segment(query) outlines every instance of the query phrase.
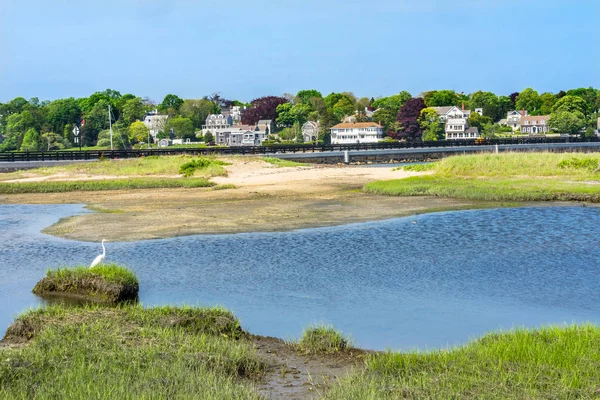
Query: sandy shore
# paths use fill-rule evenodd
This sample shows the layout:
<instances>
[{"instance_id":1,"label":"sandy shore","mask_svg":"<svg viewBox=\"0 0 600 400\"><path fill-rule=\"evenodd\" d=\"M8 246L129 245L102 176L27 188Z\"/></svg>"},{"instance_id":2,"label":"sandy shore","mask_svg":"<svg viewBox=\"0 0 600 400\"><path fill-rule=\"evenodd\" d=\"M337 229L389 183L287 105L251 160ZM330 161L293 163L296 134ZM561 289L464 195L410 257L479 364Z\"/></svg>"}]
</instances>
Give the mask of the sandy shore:
<instances>
[{"instance_id":1,"label":"sandy shore","mask_svg":"<svg viewBox=\"0 0 600 400\"><path fill-rule=\"evenodd\" d=\"M473 202L449 199L416 197L402 198L371 195L359 191L366 182L384 179L399 179L420 174L415 172L395 171L390 167L342 166L314 166L277 168L258 159L234 158L226 176L211 179L220 185L235 185L235 189L217 190L207 188L85 192L9 195L0 196L0 203L45 204L80 203L98 212L65 219L47 229L46 233L65 238L96 242L104 238L114 241L129 241L197 234L232 233L259 231L281 231L384 219L436 210L460 209L476 206ZM69 179L73 178L53 176L52 180Z\"/></svg>"}]
</instances>

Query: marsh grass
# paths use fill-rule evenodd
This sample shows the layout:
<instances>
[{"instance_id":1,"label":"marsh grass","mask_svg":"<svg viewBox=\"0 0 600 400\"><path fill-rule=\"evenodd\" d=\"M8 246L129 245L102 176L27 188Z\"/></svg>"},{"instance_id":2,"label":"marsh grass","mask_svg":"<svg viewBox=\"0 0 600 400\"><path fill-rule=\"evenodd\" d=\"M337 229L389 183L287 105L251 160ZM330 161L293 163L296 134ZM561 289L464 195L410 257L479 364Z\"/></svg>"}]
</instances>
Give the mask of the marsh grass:
<instances>
[{"instance_id":1,"label":"marsh grass","mask_svg":"<svg viewBox=\"0 0 600 400\"><path fill-rule=\"evenodd\" d=\"M595 153L576 156L569 154L543 153L501 153L450 157L434 164L432 175L413 177L399 180L381 181L367 184L363 190L370 193L401 196L429 196L452 197L474 200L507 201L577 201L600 202L600 171L597 166L600 161L600 154Z\"/></svg>"},{"instance_id":2,"label":"marsh grass","mask_svg":"<svg viewBox=\"0 0 600 400\"><path fill-rule=\"evenodd\" d=\"M59 174L81 176L79 175L94 176L126 176L130 177L173 176L178 175L182 165L193 160L194 156L182 155L180 156L153 156L130 159L111 160L107 159L84 163L79 163L60 166L32 169L25 172L19 171L0 175L0 180L9 180L32 176L45 176ZM196 176L201 176L207 178L214 176L218 176L227 175L225 170L216 158L208 157L206 159L215 160L204 170L196 171Z\"/></svg>"},{"instance_id":3,"label":"marsh grass","mask_svg":"<svg viewBox=\"0 0 600 400\"><path fill-rule=\"evenodd\" d=\"M227 174L223 166L230 165L232 164L213 158L201 157L202 158L195 159L188 161L182 165L179 170L179 174L185 177L190 177L199 172L205 175L207 174L211 176L226 176Z\"/></svg>"},{"instance_id":4,"label":"marsh grass","mask_svg":"<svg viewBox=\"0 0 600 400\"><path fill-rule=\"evenodd\" d=\"M0 194L48 193L52 193L80 191L130 190L135 189L174 188L188 188L209 187L215 184L204 178L183 179L177 178L131 178L129 179L115 179L72 181L47 181L15 183L0 183Z\"/></svg>"},{"instance_id":5,"label":"marsh grass","mask_svg":"<svg viewBox=\"0 0 600 400\"><path fill-rule=\"evenodd\" d=\"M262 160L278 168L287 167L295 167L306 166L309 164L303 163L299 163L294 161L281 159L274 157L262 157Z\"/></svg>"},{"instance_id":6,"label":"marsh grass","mask_svg":"<svg viewBox=\"0 0 600 400\"><path fill-rule=\"evenodd\" d=\"M332 354L347 349L350 345L350 339L346 337L336 330L331 326L323 325L316 325L314 326L310 326L305 329L299 341L291 344L300 352L307 354Z\"/></svg>"},{"instance_id":7,"label":"marsh grass","mask_svg":"<svg viewBox=\"0 0 600 400\"><path fill-rule=\"evenodd\" d=\"M136 300L139 292L139 285L136 275L125 267L114 264L101 264L91 269L86 266L64 267L48 271L46 276L35 285L33 293L42 296L53 296L74 297L87 300L117 304L117 303Z\"/></svg>"},{"instance_id":8,"label":"marsh grass","mask_svg":"<svg viewBox=\"0 0 600 400\"><path fill-rule=\"evenodd\" d=\"M518 330L507 333L490 334L465 346L449 350L440 350L424 353L398 353L388 352L367 357L365 370L344 379L324 397L332 399L386 399L407 398L422 399L556 399L597 398L600 381L598 370L600 363L600 327L585 325L565 327L549 327L537 330Z\"/></svg>"},{"instance_id":9,"label":"marsh grass","mask_svg":"<svg viewBox=\"0 0 600 400\"><path fill-rule=\"evenodd\" d=\"M254 387L254 381L262 375L265 366L257 357L251 344L244 339L237 319L228 311L220 308L162 307L145 309L139 306L112 308L93 307L75 308L53 306L27 312L16 319L7 332L6 341L15 340L23 330L22 326L28 326L31 340L27 346L0 349L0 399L36 398L41 399L71 398L76 399L108 398L115 399L256 399L260 398Z\"/></svg>"},{"instance_id":10,"label":"marsh grass","mask_svg":"<svg viewBox=\"0 0 600 400\"><path fill-rule=\"evenodd\" d=\"M211 187L213 188L211 189L217 191L221 190L236 189L237 187L236 185L232 184L222 184Z\"/></svg>"},{"instance_id":11,"label":"marsh grass","mask_svg":"<svg viewBox=\"0 0 600 400\"><path fill-rule=\"evenodd\" d=\"M435 169L436 167L435 163L426 163L424 164L416 164L404 166L401 166L393 169L393 171L402 170L406 171L421 172L430 171Z\"/></svg>"},{"instance_id":12,"label":"marsh grass","mask_svg":"<svg viewBox=\"0 0 600 400\"><path fill-rule=\"evenodd\" d=\"M123 285L138 285L138 280L135 273L123 266L115 264L100 264L91 269L87 266L65 267L54 269L48 269L46 277L52 279L58 283L72 282L74 280L79 280L94 277L99 277L108 282Z\"/></svg>"}]
</instances>

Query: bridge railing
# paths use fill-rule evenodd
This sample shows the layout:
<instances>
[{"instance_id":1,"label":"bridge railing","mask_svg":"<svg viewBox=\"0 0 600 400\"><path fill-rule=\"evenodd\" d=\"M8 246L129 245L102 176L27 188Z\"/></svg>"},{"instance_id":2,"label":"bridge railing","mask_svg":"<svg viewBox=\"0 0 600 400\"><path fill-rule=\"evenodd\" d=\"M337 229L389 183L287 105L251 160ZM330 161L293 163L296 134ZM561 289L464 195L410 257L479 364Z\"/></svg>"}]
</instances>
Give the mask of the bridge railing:
<instances>
[{"instance_id":1,"label":"bridge railing","mask_svg":"<svg viewBox=\"0 0 600 400\"><path fill-rule=\"evenodd\" d=\"M543 137L537 138L525 137L523 138L497 139L478 139L446 140L422 142L418 141L390 142L351 144L314 145L308 144L257 146L223 147L191 148L177 148L113 150L83 150L26 152L0 152L0 162L33 161L60 161L134 158L154 156L185 155L269 155L285 153L298 153L355 150L381 150L392 149L449 147L499 145L543 144L562 143L600 142L600 138L583 138Z\"/></svg>"}]
</instances>

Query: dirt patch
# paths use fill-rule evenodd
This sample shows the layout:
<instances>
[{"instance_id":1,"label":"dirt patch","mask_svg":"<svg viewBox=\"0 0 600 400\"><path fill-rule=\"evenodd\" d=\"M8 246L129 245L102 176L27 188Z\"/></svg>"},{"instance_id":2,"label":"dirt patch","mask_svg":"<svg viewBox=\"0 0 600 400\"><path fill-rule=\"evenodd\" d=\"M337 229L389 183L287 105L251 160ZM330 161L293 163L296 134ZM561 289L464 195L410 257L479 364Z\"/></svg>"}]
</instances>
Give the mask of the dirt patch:
<instances>
[{"instance_id":1,"label":"dirt patch","mask_svg":"<svg viewBox=\"0 0 600 400\"><path fill-rule=\"evenodd\" d=\"M119 284L107 281L100 277L92 277L77 279L68 281L58 281L49 277L45 277L38 282L33 289L33 293L41 297L57 297L72 298L79 301L86 301L113 304L136 301L138 297L139 285Z\"/></svg>"},{"instance_id":2,"label":"dirt patch","mask_svg":"<svg viewBox=\"0 0 600 400\"><path fill-rule=\"evenodd\" d=\"M267 365L264 380L258 385L259 391L269 399L318 399L332 385L339 379L364 366L365 357L373 352L357 349L351 349L327 355L303 354L298 352L284 341L277 338L257 336L251 336L257 352Z\"/></svg>"}]
</instances>

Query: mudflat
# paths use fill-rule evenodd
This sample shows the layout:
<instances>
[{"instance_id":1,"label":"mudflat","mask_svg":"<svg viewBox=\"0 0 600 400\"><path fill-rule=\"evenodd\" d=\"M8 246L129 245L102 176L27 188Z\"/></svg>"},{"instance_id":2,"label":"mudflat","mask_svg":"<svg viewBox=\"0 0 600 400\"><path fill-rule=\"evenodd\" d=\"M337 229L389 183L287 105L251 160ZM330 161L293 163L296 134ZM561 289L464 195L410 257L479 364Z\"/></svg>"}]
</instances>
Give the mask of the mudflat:
<instances>
[{"instance_id":1,"label":"mudflat","mask_svg":"<svg viewBox=\"0 0 600 400\"><path fill-rule=\"evenodd\" d=\"M386 179L400 179L421 174L385 167L351 166L310 166L276 167L259 158L245 157L228 158L227 175L210 178L219 186L209 188L147 189L85 192L13 194L0 196L0 204L86 204L88 208L97 212L67 218L46 229L45 233L65 238L87 241L97 241L103 238L115 241L130 241L198 234L285 231L305 228L331 226L349 223L379 220L438 210L450 210L477 207L482 205L472 201L429 197L391 197L365 193L360 190L368 182ZM62 174L38 178L45 180L73 179L78 177ZM36 176L26 176L27 181L35 180ZM100 180L103 176L88 177Z\"/></svg>"}]
</instances>

